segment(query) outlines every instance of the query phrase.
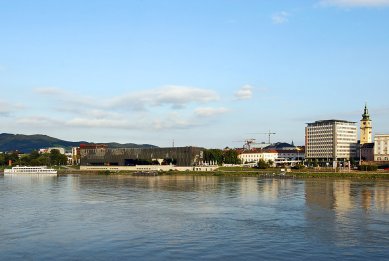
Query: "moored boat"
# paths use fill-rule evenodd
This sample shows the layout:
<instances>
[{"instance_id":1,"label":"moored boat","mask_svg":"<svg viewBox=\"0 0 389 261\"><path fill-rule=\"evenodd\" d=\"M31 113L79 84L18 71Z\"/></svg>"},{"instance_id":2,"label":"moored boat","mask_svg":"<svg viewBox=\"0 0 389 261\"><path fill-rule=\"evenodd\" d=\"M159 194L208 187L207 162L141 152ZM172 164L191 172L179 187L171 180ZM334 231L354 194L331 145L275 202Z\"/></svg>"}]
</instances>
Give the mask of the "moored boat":
<instances>
[{"instance_id":1,"label":"moored boat","mask_svg":"<svg viewBox=\"0 0 389 261\"><path fill-rule=\"evenodd\" d=\"M13 167L10 169L5 169L4 171L4 175L19 175L23 174L28 175L37 175L35 174L44 175L57 175L57 170L53 169L50 169L45 166L25 166L21 167L19 166L15 166L17 167Z\"/></svg>"}]
</instances>

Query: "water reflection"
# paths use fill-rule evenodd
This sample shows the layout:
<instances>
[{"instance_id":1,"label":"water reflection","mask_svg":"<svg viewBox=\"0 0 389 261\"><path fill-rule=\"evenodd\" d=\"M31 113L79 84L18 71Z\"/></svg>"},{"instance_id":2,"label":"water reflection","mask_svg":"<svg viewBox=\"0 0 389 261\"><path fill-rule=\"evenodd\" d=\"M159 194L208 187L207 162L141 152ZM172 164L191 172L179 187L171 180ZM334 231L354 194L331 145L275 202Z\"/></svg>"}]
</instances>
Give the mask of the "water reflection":
<instances>
[{"instance_id":1,"label":"water reflection","mask_svg":"<svg viewBox=\"0 0 389 261\"><path fill-rule=\"evenodd\" d=\"M372 182L368 181L340 180L307 180L305 183L306 203L307 207L305 211L305 215L308 226L314 228L306 234L313 239L319 239L325 242L331 242L339 246L346 247L358 246L367 240L369 245L372 242L385 242L388 238L381 233L388 230L388 193L389 189L387 181ZM383 229L381 231L377 228Z\"/></svg>"},{"instance_id":2,"label":"water reflection","mask_svg":"<svg viewBox=\"0 0 389 261\"><path fill-rule=\"evenodd\" d=\"M361 259L378 259L389 255L386 247L389 243L389 181L370 181L319 179L304 180L198 176L168 176L146 177L118 176L78 176L74 175L43 179L30 178L24 179L0 177L0 219L8 221L0 223L0 253L3 259L22 259L27 256L33 259L96 259L119 259L123 257L135 259L187 259L191 260L206 259L273 259L276 252L278 259L289 259L292 252L295 258L343 259L353 257Z\"/></svg>"},{"instance_id":3,"label":"water reflection","mask_svg":"<svg viewBox=\"0 0 389 261\"><path fill-rule=\"evenodd\" d=\"M338 213L339 212L347 212L353 208L353 204L351 196L351 190L350 185L351 187L351 181L349 180L335 180L333 183L333 189L335 204L334 206Z\"/></svg>"},{"instance_id":4,"label":"water reflection","mask_svg":"<svg viewBox=\"0 0 389 261\"><path fill-rule=\"evenodd\" d=\"M347 212L353 209L358 205L367 211L374 208L382 212L388 212L389 210L388 206L389 198L389 185L387 181L374 182L364 181L342 180L306 180L305 185L306 201L307 205L312 206L316 205L321 207L335 210L337 212Z\"/></svg>"}]
</instances>

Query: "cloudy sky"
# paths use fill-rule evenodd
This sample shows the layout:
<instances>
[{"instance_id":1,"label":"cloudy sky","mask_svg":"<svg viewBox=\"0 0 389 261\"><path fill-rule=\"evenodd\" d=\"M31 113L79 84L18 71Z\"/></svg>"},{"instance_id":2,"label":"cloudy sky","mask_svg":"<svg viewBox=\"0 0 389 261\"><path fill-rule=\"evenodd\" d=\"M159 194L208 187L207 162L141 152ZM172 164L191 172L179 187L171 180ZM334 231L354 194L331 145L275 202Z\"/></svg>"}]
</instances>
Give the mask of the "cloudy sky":
<instances>
[{"instance_id":1,"label":"cloudy sky","mask_svg":"<svg viewBox=\"0 0 389 261\"><path fill-rule=\"evenodd\" d=\"M85 140L95 142L148 143L163 147L171 146L173 139L176 146L203 146L209 148L218 148L243 146L238 141L254 137L259 143L268 140L266 135L252 133L276 132L271 141L293 142L303 146L305 123L325 119L340 119L359 122L366 101L371 114L375 133L389 133L389 0L322 0L300 1L236 0L192 1L170 0L94 0L86 1L0 0L0 133L29 134L43 134L71 141Z\"/></svg>"}]
</instances>

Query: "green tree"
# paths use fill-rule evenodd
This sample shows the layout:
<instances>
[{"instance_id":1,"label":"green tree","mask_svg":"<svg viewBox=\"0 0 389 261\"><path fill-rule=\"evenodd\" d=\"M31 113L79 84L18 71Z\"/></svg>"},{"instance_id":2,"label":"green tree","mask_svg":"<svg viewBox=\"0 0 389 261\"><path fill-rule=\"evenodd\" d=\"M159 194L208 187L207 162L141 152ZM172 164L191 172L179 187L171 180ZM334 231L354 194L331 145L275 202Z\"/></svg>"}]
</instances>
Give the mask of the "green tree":
<instances>
[{"instance_id":1,"label":"green tree","mask_svg":"<svg viewBox=\"0 0 389 261\"><path fill-rule=\"evenodd\" d=\"M223 163L223 151L219 149L205 149L204 152L203 161L210 163L208 162L212 162L210 161L216 162L219 164Z\"/></svg>"},{"instance_id":2,"label":"green tree","mask_svg":"<svg viewBox=\"0 0 389 261\"><path fill-rule=\"evenodd\" d=\"M5 161L6 159L6 163L4 164L8 165L8 163L11 159L12 165L15 165L20 164L19 159L19 153L15 151L10 154L6 154Z\"/></svg>"},{"instance_id":3,"label":"green tree","mask_svg":"<svg viewBox=\"0 0 389 261\"><path fill-rule=\"evenodd\" d=\"M269 159L268 161L269 167L273 166L274 162L274 161Z\"/></svg>"},{"instance_id":4,"label":"green tree","mask_svg":"<svg viewBox=\"0 0 389 261\"><path fill-rule=\"evenodd\" d=\"M259 159L257 163L257 168L262 169L266 169L270 167L269 164L269 163L262 159Z\"/></svg>"},{"instance_id":5,"label":"green tree","mask_svg":"<svg viewBox=\"0 0 389 261\"><path fill-rule=\"evenodd\" d=\"M217 162L219 165L224 163L227 164L240 164L240 159L238 158L238 154L236 150L225 148L227 149L222 150L218 149L208 149L204 150L203 155L203 161L208 162Z\"/></svg>"},{"instance_id":6,"label":"green tree","mask_svg":"<svg viewBox=\"0 0 389 261\"><path fill-rule=\"evenodd\" d=\"M31 162L29 155L22 155L19 160L19 164L23 166L29 166L30 164L30 160Z\"/></svg>"},{"instance_id":7,"label":"green tree","mask_svg":"<svg viewBox=\"0 0 389 261\"><path fill-rule=\"evenodd\" d=\"M4 153L1 153L0 156L0 165L2 166L6 165L6 158Z\"/></svg>"},{"instance_id":8,"label":"green tree","mask_svg":"<svg viewBox=\"0 0 389 261\"><path fill-rule=\"evenodd\" d=\"M238 157L238 152L236 150L230 149L225 149L223 155L224 160L223 163L228 164L240 164L241 161L240 160Z\"/></svg>"},{"instance_id":9,"label":"green tree","mask_svg":"<svg viewBox=\"0 0 389 261\"><path fill-rule=\"evenodd\" d=\"M67 156L60 153L60 151L56 149L54 149L50 151L50 153L49 157L51 165L66 165L67 163Z\"/></svg>"},{"instance_id":10,"label":"green tree","mask_svg":"<svg viewBox=\"0 0 389 261\"><path fill-rule=\"evenodd\" d=\"M41 155L38 151L35 150L33 151L29 154L30 160L38 159Z\"/></svg>"},{"instance_id":11,"label":"green tree","mask_svg":"<svg viewBox=\"0 0 389 261\"><path fill-rule=\"evenodd\" d=\"M305 167L303 164L299 163L297 164L293 167L291 168L296 169L304 169Z\"/></svg>"},{"instance_id":12,"label":"green tree","mask_svg":"<svg viewBox=\"0 0 389 261\"><path fill-rule=\"evenodd\" d=\"M161 164L162 165L171 165L169 164L175 165L177 164L177 160L175 159L169 158L167 158L163 160Z\"/></svg>"},{"instance_id":13,"label":"green tree","mask_svg":"<svg viewBox=\"0 0 389 261\"><path fill-rule=\"evenodd\" d=\"M50 155L49 153L45 153L43 154L37 159L33 160L35 166L49 166L50 164Z\"/></svg>"}]
</instances>

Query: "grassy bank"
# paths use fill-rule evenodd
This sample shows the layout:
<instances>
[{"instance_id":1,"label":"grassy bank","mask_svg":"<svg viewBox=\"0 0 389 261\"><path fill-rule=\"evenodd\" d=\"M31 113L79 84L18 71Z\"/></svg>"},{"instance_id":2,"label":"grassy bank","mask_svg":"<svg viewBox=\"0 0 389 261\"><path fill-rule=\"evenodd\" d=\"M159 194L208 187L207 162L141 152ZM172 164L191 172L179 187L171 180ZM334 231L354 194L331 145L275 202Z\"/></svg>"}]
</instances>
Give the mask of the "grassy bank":
<instances>
[{"instance_id":1,"label":"grassy bank","mask_svg":"<svg viewBox=\"0 0 389 261\"><path fill-rule=\"evenodd\" d=\"M389 179L389 173L366 172L314 172L293 172L287 175L291 175L295 178L347 178L366 179Z\"/></svg>"},{"instance_id":2,"label":"grassy bank","mask_svg":"<svg viewBox=\"0 0 389 261\"><path fill-rule=\"evenodd\" d=\"M281 173L279 169L258 170L254 169L246 169L242 170L230 170L221 169L214 171L203 172L199 171L184 171L186 172L175 171L159 172L159 175L166 175L164 176L172 175L176 176L180 175L201 176L223 176L246 177L282 178L345 178L368 179L389 179L389 172L365 172L361 171L345 172L328 172L306 171L296 171L285 173ZM84 175L135 175L136 171L107 171L63 170L59 170L57 174L62 175L75 174Z\"/></svg>"}]
</instances>

